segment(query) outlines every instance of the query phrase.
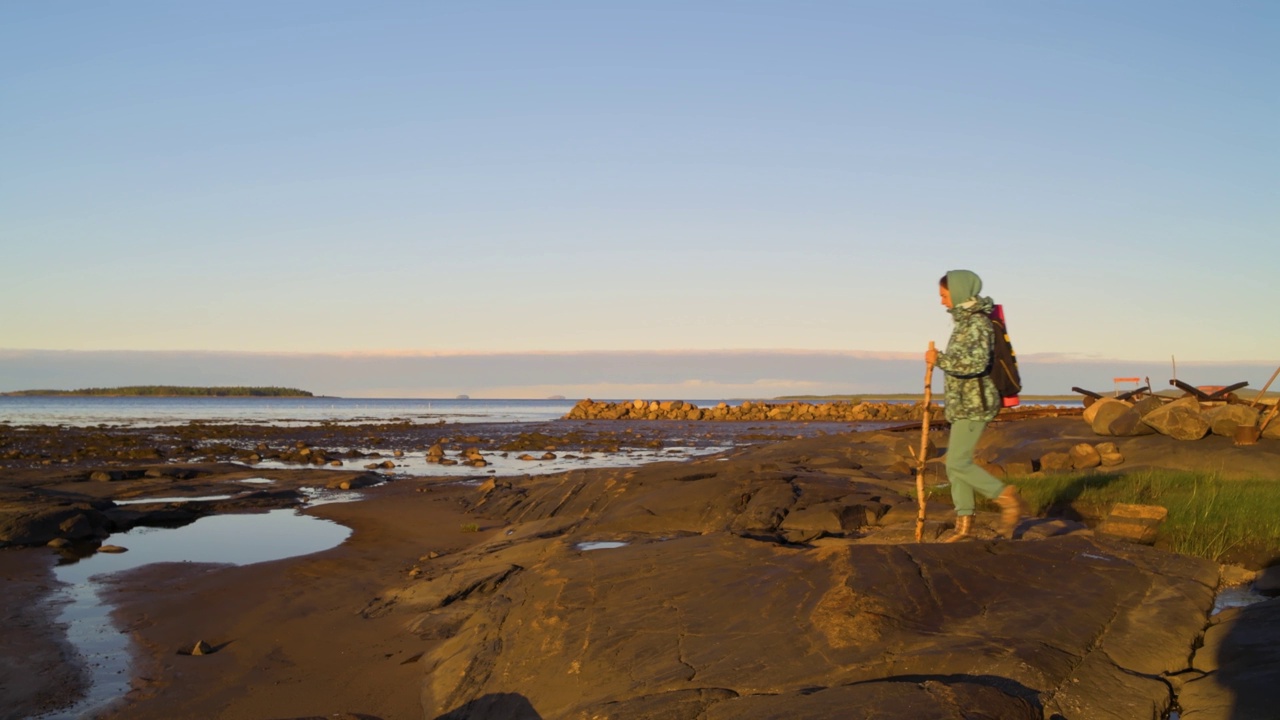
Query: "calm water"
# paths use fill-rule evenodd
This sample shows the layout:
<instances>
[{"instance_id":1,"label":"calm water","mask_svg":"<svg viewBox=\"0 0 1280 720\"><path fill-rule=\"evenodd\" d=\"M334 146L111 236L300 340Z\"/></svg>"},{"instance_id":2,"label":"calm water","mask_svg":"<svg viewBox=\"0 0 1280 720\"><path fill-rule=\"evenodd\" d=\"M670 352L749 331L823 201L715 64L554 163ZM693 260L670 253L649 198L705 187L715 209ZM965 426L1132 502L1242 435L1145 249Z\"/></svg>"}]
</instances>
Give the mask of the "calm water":
<instances>
[{"instance_id":1,"label":"calm water","mask_svg":"<svg viewBox=\"0 0 1280 720\"><path fill-rule=\"evenodd\" d=\"M577 400L469 399L298 398L124 397L0 397L0 422L16 425L123 426L156 426L185 424L194 421L222 423L298 426L324 423L355 424L401 421L423 424L446 422L454 423L539 422L562 418L574 405ZM714 407L721 399L687 401L702 407ZM729 404L738 404L742 400L730 399ZM1025 402L1031 406L1045 403Z\"/></svg>"},{"instance_id":2,"label":"calm water","mask_svg":"<svg viewBox=\"0 0 1280 720\"><path fill-rule=\"evenodd\" d=\"M220 423L281 425L311 425L327 422L350 424L402 421L418 423L455 422L535 422L560 418L572 408L577 400L498 400L329 398L95 397L0 397L0 421L18 425L35 424L50 425L95 426L99 424L149 426L184 424L193 421Z\"/></svg>"},{"instance_id":3,"label":"calm water","mask_svg":"<svg viewBox=\"0 0 1280 720\"><path fill-rule=\"evenodd\" d=\"M210 516L176 529L142 527L110 536L109 543L129 548L124 554L99 553L55 569L56 578L64 585L55 594L52 601L61 607L58 622L67 628L67 638L75 647L88 670L89 684L85 697L71 707L38 716L42 720L68 720L93 717L129 692L131 676L129 665L129 636L114 626L109 616L113 606L101 599L102 582L115 573L159 562L192 562L243 565L303 555L334 547L347 538L351 531L342 525L286 509L257 514Z\"/></svg>"}]
</instances>

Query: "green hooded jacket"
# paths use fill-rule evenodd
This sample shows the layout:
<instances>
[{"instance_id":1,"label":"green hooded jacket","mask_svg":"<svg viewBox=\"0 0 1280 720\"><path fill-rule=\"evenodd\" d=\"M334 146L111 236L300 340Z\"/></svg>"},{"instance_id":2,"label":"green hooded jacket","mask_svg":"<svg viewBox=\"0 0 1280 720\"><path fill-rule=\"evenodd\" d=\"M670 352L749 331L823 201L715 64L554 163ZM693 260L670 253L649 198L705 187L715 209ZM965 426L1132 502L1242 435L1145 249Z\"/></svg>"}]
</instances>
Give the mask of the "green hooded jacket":
<instances>
[{"instance_id":1,"label":"green hooded jacket","mask_svg":"<svg viewBox=\"0 0 1280 720\"><path fill-rule=\"evenodd\" d=\"M999 393L989 375L994 343L994 330L989 314L995 305L990 298L979 296L983 283L975 273L965 270L947 271L947 285L954 306L948 310L953 316L954 328L944 352L937 353L937 366L945 372L945 416L948 421L967 420L990 422L1002 407Z\"/></svg>"}]
</instances>

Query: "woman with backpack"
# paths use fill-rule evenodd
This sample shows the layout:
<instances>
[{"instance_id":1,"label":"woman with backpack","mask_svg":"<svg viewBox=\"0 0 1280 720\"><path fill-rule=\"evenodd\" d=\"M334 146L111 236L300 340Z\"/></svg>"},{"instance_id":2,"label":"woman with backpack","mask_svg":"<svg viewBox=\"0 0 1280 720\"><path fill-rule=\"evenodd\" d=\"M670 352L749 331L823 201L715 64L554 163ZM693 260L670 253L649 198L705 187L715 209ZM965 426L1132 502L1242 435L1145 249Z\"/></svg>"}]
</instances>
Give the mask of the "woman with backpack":
<instances>
[{"instance_id":1,"label":"woman with backpack","mask_svg":"<svg viewBox=\"0 0 1280 720\"><path fill-rule=\"evenodd\" d=\"M945 371L945 417L951 425L945 463L957 516L954 533L945 542L959 541L972 536L976 492L996 501L1001 509L1000 533L1011 538L1021 517L1027 514L1027 507L1014 486L1004 484L974 462L974 451L985 427L995 417L1001 406L1001 397L990 376L995 332L990 317L994 304L991 299L979 295L982 285L980 278L969 270L951 270L939 280L940 301L953 316L954 328L945 350L940 352L930 348L925 361Z\"/></svg>"}]
</instances>

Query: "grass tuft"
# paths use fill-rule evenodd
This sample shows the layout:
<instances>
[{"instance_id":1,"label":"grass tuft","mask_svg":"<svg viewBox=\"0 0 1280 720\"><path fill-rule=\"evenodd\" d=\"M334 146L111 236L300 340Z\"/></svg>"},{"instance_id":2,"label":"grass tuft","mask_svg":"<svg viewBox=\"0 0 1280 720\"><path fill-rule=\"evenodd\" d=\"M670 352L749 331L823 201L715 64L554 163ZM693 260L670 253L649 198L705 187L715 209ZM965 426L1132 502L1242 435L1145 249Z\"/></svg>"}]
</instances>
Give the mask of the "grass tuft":
<instances>
[{"instance_id":1,"label":"grass tuft","mask_svg":"<svg viewBox=\"0 0 1280 720\"><path fill-rule=\"evenodd\" d=\"M1223 480L1218 474L1180 471L1145 470L1131 473L1106 473L1088 472L1018 478L1009 481L1016 486L1037 515L1063 515L1097 521L1107 514L1115 503L1159 505L1168 509L1169 515L1161 527L1157 544L1174 552L1220 561L1235 551L1266 552L1280 556L1280 483L1267 480ZM935 499L949 498L949 491L944 488L930 493Z\"/></svg>"}]
</instances>

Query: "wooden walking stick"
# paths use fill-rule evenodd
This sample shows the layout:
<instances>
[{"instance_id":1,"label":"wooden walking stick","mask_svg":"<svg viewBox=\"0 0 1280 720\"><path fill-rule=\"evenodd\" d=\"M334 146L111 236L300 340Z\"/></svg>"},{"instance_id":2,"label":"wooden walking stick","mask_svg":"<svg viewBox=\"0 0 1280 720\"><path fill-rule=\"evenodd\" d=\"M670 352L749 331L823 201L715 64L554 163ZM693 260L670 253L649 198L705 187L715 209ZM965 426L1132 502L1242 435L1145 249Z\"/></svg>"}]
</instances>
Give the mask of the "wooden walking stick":
<instances>
[{"instance_id":1,"label":"wooden walking stick","mask_svg":"<svg viewBox=\"0 0 1280 720\"><path fill-rule=\"evenodd\" d=\"M917 491L918 511L915 533L916 542L922 541L926 510L924 479L925 465L927 457L928 435L930 422L929 413L931 398L932 373L934 366L932 362L927 362L924 383L924 397L922 413L922 423L920 447L917 459L916 487ZM929 347L930 352L935 349L934 341L930 341Z\"/></svg>"},{"instance_id":2,"label":"wooden walking stick","mask_svg":"<svg viewBox=\"0 0 1280 720\"><path fill-rule=\"evenodd\" d=\"M1280 374L1280 367L1278 367L1271 377L1259 392L1255 399L1249 404L1252 406L1259 406L1262 399L1272 384Z\"/></svg>"}]
</instances>

